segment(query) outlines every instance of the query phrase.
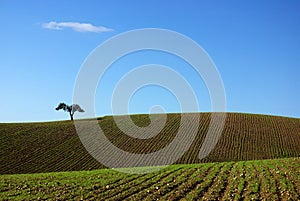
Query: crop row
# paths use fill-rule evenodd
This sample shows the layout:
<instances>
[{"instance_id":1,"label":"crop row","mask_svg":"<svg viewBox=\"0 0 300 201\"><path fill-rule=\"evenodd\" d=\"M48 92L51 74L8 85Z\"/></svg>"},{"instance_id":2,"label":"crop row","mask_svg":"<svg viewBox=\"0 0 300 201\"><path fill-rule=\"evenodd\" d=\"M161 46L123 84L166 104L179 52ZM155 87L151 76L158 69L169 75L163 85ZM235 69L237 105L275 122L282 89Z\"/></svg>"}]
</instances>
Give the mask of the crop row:
<instances>
[{"instance_id":1,"label":"crop row","mask_svg":"<svg viewBox=\"0 0 300 201\"><path fill-rule=\"evenodd\" d=\"M300 191L299 180L300 170L299 168L300 158L291 158L287 159L282 159L251 161L214 163L185 165L173 165L157 172L145 174L129 174L107 169L79 172L52 173L19 175L4 175L0 176L0 196L5 200L19 199L23 200L42 199L69 199L78 200L82 199L87 200L200 200L239 200L243 199L250 200L300 200Z\"/></svg>"},{"instance_id":2,"label":"crop row","mask_svg":"<svg viewBox=\"0 0 300 201\"><path fill-rule=\"evenodd\" d=\"M199 125L198 133L190 147L183 141L180 146L188 148L188 151L180 158L175 162L179 164L190 164L202 162L211 162L234 161L278 158L287 157L295 157L299 156L300 150L300 119L262 115L230 113L226 113L226 122L221 136L211 153L205 158L201 160L198 157L200 149L206 136L210 125L211 117L212 113L193 114L189 125ZM88 153L83 146L77 134L73 123L69 121L60 122L15 124L0 124L0 152L1 156L0 161L0 174L29 173L63 171L87 170L103 168L105 166L101 164ZM167 114L167 120L163 129L154 137L147 139L140 139L131 137L120 130L114 121L113 117L110 116L99 119L99 124L107 137L116 147L130 153L143 154L148 154L160 150L171 143L177 134L180 127L181 118L181 114ZM151 123L148 115L133 115L131 117L136 125L144 127ZM191 132L188 125L183 131L186 136ZM161 121L159 114L154 121ZM130 131L138 134L137 130L134 129ZM158 162L164 158L157 158Z\"/></svg>"}]
</instances>

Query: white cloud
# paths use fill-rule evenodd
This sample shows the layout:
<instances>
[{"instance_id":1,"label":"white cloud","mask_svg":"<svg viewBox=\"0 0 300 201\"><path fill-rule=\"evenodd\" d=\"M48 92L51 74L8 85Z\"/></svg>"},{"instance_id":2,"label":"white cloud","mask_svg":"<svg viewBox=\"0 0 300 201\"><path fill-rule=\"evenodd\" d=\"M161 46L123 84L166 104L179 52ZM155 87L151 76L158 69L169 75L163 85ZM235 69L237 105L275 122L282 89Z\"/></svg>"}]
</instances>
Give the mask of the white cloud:
<instances>
[{"instance_id":1,"label":"white cloud","mask_svg":"<svg viewBox=\"0 0 300 201\"><path fill-rule=\"evenodd\" d=\"M71 22L58 22L50 21L52 22L42 24L42 27L46 29L62 30L65 28L70 28L78 32L92 32L99 33L113 31L113 29L108 28L101 26L95 26L91 24L87 23Z\"/></svg>"}]
</instances>

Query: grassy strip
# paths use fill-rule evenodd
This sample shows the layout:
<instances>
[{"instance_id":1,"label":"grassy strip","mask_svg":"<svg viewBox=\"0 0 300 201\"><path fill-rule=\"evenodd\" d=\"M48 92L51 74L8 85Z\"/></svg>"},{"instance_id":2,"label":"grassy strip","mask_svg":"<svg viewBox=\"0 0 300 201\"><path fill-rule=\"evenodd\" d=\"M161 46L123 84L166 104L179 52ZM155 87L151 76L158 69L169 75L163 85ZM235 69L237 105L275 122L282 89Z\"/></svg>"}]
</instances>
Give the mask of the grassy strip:
<instances>
[{"instance_id":1,"label":"grassy strip","mask_svg":"<svg viewBox=\"0 0 300 201\"><path fill-rule=\"evenodd\" d=\"M212 163L187 165L173 165L159 171L147 174L128 174L109 169L103 169L91 171L67 172L34 174L4 175L0 175L0 194L1 200L42 200L46 199L55 200L148 200L154 200L158 199L163 200L233 200L299 200L299 168L299 158L291 158L289 159L283 159L256 161Z\"/></svg>"}]
</instances>

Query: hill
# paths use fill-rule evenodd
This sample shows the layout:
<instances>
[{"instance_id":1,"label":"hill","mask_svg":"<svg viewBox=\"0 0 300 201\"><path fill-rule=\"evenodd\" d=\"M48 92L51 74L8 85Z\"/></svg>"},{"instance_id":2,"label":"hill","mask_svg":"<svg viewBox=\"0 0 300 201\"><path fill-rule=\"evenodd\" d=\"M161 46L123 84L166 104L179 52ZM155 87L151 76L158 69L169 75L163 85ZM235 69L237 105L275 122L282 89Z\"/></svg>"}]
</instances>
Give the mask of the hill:
<instances>
[{"instance_id":1,"label":"hill","mask_svg":"<svg viewBox=\"0 0 300 201\"><path fill-rule=\"evenodd\" d=\"M105 200L206 200L300 200L300 158L289 158L287 159L280 159L233 162L223 162L187 165L172 165L157 172L146 174L129 174L123 173L109 169L104 169L89 171L31 174L11 175L0 175L0 197L4 200Z\"/></svg>"},{"instance_id":2,"label":"hill","mask_svg":"<svg viewBox=\"0 0 300 201\"><path fill-rule=\"evenodd\" d=\"M84 170L104 168L104 166L99 163L86 151L78 137L74 126L71 121L62 121L58 122L36 123L4 123L0 124L0 152L1 156L0 163L0 174L8 174L50 172ZM208 129L211 113L201 113L200 120L200 127L196 138L188 151L176 162L179 164L189 164L203 162L212 162L250 160L279 158L286 157L298 157L300 153L300 119L265 115L233 113L227 113L225 126L221 136L215 148L207 157L200 161L198 158L198 154ZM170 142L176 134L180 123L180 114L168 114L166 125L156 137L148 139L142 140L131 138L125 135L118 129L111 116L104 117L99 119L99 124L104 131L108 139L117 146L124 150L135 153L149 153L160 149ZM142 126L147 126L150 122L148 115L133 115L132 118L137 125Z\"/></svg>"}]
</instances>

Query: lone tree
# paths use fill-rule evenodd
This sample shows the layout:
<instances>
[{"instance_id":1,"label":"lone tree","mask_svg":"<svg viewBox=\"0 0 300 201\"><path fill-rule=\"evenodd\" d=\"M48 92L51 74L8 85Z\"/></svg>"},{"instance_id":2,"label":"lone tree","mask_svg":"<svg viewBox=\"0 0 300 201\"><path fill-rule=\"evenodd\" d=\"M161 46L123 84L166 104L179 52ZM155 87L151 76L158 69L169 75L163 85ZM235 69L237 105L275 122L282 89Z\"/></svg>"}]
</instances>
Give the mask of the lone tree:
<instances>
[{"instance_id":1,"label":"lone tree","mask_svg":"<svg viewBox=\"0 0 300 201\"><path fill-rule=\"evenodd\" d=\"M80 112L84 112L84 111L78 104L74 104L70 105L71 106L64 104L66 103L60 103L56 109L57 110L63 109L65 111L69 112L71 120L73 121L73 116L76 111Z\"/></svg>"}]
</instances>

